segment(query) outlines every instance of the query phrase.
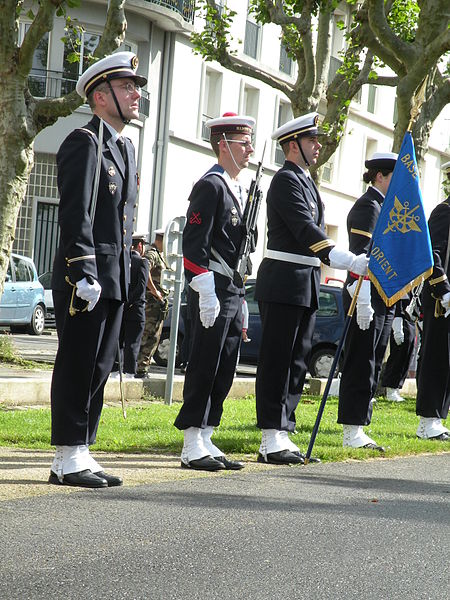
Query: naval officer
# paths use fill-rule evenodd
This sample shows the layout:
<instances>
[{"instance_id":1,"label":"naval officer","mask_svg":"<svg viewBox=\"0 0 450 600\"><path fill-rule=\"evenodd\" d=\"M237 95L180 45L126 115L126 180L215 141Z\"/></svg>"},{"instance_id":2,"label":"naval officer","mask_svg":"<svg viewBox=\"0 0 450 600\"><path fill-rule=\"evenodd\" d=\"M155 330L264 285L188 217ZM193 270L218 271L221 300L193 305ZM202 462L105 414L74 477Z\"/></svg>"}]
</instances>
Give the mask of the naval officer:
<instances>
[{"instance_id":1,"label":"naval officer","mask_svg":"<svg viewBox=\"0 0 450 600\"><path fill-rule=\"evenodd\" d=\"M450 245L450 195L433 209L428 222L434 261L433 273L425 282L422 294L423 330L420 351L417 384L416 413L419 417L419 423L416 435L422 439L433 439L439 441L448 441L450 437L449 430L442 422L448 415L450 400L450 315L449 251ZM450 183L450 161L441 167Z\"/></svg>"},{"instance_id":2,"label":"naval officer","mask_svg":"<svg viewBox=\"0 0 450 600\"><path fill-rule=\"evenodd\" d=\"M226 469L242 469L243 463L227 459L224 454L211 440L214 429L219 425L223 410L223 403L231 387L236 367L242 332L242 299L245 289L233 283L233 271L238 259L240 246L244 236L243 214L246 197L238 179L239 173L246 167L253 152L252 137L255 119L226 112L224 116L205 122L211 133L210 142L218 161L195 185L190 195L186 223L183 233L183 248L185 275L188 282L188 309L191 320L191 351L186 371L183 393L183 404L174 425L184 433L184 443L181 456L181 467L211 471Z\"/></svg>"},{"instance_id":3,"label":"naval officer","mask_svg":"<svg viewBox=\"0 0 450 600\"><path fill-rule=\"evenodd\" d=\"M116 355L124 302L127 298L130 281L130 255L138 182L134 148L130 140L121 136L124 126L139 115L140 87L148 83L145 78L136 74L138 59L132 52L119 52L98 61L84 72L77 83L76 90L81 97L86 98L94 115L93 119L83 127L75 130L64 140L57 154L57 180L60 197L59 212L60 242L54 262L52 284L57 332L59 343L53 374L51 389L52 431L51 443L57 447L49 478L49 483L96 488L121 485L120 477L107 474L90 453L89 446L95 442L103 403L104 387Z\"/></svg>"},{"instance_id":4,"label":"naval officer","mask_svg":"<svg viewBox=\"0 0 450 600\"><path fill-rule=\"evenodd\" d=\"M368 261L363 254L359 256L335 246L335 242L327 237L324 228L324 209L318 190L309 174L309 167L316 164L321 146L318 137L318 113L310 113L294 119L277 129L271 136L280 143L286 159L284 166L274 175L267 197L267 251L258 271L255 296L259 303L262 331L256 381L257 426L262 430L258 461L276 464L304 463L304 456L287 435L295 429L295 413L304 385L319 299L321 262L337 269L350 269L356 273L366 274Z\"/></svg>"},{"instance_id":5,"label":"naval officer","mask_svg":"<svg viewBox=\"0 0 450 600\"><path fill-rule=\"evenodd\" d=\"M383 360L393 324L395 306L387 307L373 284L366 276L362 283L356 306L356 321L352 318L344 346L344 358L339 392L338 423L343 425L343 447L362 448L383 452L384 448L366 434L362 427L370 424L373 406L373 400L377 386ZM352 251L368 253L371 240L392 175L398 155L391 152L378 152L364 162L367 170L363 175L364 183L370 184L366 191L355 203L347 216L347 227L349 239L349 247ZM348 311L359 276L350 269L344 286L343 299L344 309Z\"/></svg>"}]
</instances>

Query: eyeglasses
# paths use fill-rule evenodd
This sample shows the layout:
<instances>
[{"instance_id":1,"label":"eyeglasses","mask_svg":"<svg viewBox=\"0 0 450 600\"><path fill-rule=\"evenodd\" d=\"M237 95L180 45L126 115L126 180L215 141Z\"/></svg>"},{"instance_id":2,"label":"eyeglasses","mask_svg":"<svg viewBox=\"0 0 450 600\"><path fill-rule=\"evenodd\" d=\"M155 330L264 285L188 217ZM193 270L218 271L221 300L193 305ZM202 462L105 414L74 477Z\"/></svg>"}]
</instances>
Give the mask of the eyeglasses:
<instances>
[{"instance_id":1,"label":"eyeglasses","mask_svg":"<svg viewBox=\"0 0 450 600\"><path fill-rule=\"evenodd\" d=\"M232 139L228 139L224 137L223 139L227 142L230 143L236 143L243 146L248 149L248 148L253 147L251 141L238 140Z\"/></svg>"},{"instance_id":2,"label":"eyeglasses","mask_svg":"<svg viewBox=\"0 0 450 600\"><path fill-rule=\"evenodd\" d=\"M129 82L116 86L112 86L117 88L121 88L126 91L129 95L131 95L137 92L137 93L141 93L141 87L138 85L131 82Z\"/></svg>"}]
</instances>

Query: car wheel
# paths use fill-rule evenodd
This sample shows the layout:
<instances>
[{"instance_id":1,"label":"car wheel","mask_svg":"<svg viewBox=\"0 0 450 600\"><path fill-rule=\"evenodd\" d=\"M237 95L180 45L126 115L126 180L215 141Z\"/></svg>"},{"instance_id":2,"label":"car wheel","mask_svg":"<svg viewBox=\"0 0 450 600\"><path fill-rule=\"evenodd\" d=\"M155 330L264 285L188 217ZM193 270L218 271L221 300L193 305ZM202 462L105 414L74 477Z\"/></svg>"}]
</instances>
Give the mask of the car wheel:
<instances>
[{"instance_id":1,"label":"car wheel","mask_svg":"<svg viewBox=\"0 0 450 600\"><path fill-rule=\"evenodd\" d=\"M32 316L28 330L31 335L41 335L44 329L45 323L45 313L44 309L41 305L37 305L34 310Z\"/></svg>"},{"instance_id":2,"label":"car wheel","mask_svg":"<svg viewBox=\"0 0 450 600\"><path fill-rule=\"evenodd\" d=\"M170 345L170 330L163 330L160 339L157 349L153 356L153 358L158 366L167 367ZM177 368L180 364L180 349L182 341L178 335L177 342L175 365Z\"/></svg>"},{"instance_id":3,"label":"car wheel","mask_svg":"<svg viewBox=\"0 0 450 600\"><path fill-rule=\"evenodd\" d=\"M312 353L309 363L309 369L311 376L319 378L328 378L330 373L335 354L335 348L322 348ZM339 368L336 370L339 371Z\"/></svg>"}]
</instances>

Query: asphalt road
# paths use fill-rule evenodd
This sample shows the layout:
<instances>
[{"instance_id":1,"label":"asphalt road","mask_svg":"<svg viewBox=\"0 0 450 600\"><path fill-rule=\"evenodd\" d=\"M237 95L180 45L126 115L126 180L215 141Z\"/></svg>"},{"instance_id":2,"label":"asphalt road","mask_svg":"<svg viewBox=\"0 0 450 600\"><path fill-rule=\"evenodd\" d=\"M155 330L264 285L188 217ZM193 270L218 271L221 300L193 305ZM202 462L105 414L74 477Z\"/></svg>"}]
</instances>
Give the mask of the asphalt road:
<instances>
[{"instance_id":1,"label":"asphalt road","mask_svg":"<svg viewBox=\"0 0 450 600\"><path fill-rule=\"evenodd\" d=\"M11 600L83 600L87 598L149 600L354 600L439 599L448 597L449 513L449 454L400 459L291 467L255 468L232 474L212 474L190 479L99 490L85 490L62 494L49 492L45 496L0 502L0 598Z\"/></svg>"}]
</instances>

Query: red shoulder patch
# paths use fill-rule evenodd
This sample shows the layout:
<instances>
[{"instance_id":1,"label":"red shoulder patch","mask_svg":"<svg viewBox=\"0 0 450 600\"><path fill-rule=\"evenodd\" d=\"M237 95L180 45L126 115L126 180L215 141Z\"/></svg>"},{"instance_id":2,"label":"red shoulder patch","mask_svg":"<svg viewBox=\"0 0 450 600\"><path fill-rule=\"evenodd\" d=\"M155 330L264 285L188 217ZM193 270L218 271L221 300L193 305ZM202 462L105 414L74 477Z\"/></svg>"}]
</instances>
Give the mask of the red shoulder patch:
<instances>
[{"instance_id":1,"label":"red shoulder patch","mask_svg":"<svg viewBox=\"0 0 450 600\"><path fill-rule=\"evenodd\" d=\"M193 225L195 224L200 225L202 221L201 217L200 212L194 213L196 212L193 212L190 217L189 220L189 224Z\"/></svg>"}]
</instances>

